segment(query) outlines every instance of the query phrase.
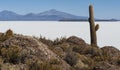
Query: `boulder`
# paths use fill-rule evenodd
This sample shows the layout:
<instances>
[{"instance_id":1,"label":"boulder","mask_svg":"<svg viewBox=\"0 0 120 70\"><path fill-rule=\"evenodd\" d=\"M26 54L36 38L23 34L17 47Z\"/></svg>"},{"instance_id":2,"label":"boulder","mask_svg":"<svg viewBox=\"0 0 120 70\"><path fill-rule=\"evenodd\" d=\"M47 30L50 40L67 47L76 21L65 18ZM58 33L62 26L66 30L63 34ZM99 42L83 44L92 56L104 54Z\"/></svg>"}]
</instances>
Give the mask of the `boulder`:
<instances>
[{"instance_id":1,"label":"boulder","mask_svg":"<svg viewBox=\"0 0 120 70\"><path fill-rule=\"evenodd\" d=\"M75 36L72 36L68 38L67 41L74 44L81 45L86 45L85 41L82 39Z\"/></svg>"}]
</instances>

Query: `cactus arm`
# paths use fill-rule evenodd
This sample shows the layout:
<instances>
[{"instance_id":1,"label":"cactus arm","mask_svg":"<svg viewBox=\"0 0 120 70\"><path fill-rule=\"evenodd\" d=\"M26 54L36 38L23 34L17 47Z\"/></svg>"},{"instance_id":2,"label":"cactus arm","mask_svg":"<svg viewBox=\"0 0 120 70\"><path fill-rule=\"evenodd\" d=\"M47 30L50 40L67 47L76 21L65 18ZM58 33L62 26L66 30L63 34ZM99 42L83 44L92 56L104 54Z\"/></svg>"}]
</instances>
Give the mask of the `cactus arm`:
<instances>
[{"instance_id":1,"label":"cactus arm","mask_svg":"<svg viewBox=\"0 0 120 70\"><path fill-rule=\"evenodd\" d=\"M98 31L99 27L99 24L96 24L95 29L95 31Z\"/></svg>"}]
</instances>

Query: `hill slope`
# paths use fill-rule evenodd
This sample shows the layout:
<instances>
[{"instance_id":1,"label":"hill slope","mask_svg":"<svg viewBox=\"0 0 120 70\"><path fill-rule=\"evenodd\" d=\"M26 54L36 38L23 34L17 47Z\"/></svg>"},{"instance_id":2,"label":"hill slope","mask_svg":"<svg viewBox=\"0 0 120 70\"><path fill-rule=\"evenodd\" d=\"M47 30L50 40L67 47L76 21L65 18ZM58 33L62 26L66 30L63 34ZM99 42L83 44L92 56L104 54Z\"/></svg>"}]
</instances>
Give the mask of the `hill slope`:
<instances>
[{"instance_id":1,"label":"hill slope","mask_svg":"<svg viewBox=\"0 0 120 70\"><path fill-rule=\"evenodd\" d=\"M106 46L102 48L94 47L93 47L88 44L82 39L75 36L72 36L68 38L65 38L57 39L53 41L42 37L38 38L33 37L29 36L26 36L15 34L10 30L9 30L5 33L0 33L0 70L120 70L120 51L117 49L111 46Z\"/></svg>"}]
</instances>

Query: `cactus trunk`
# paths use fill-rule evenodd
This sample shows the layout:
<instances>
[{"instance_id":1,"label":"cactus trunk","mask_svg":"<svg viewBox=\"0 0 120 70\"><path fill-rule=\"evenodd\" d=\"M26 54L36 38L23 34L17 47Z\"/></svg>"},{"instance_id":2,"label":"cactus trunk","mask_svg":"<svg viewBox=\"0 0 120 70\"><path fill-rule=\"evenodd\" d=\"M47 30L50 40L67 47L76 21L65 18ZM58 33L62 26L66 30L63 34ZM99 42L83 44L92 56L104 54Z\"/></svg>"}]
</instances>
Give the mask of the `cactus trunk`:
<instances>
[{"instance_id":1,"label":"cactus trunk","mask_svg":"<svg viewBox=\"0 0 120 70\"><path fill-rule=\"evenodd\" d=\"M94 13L93 6L91 4L89 7L89 18L90 30L91 43L91 46L97 47L97 40L96 31L97 31L99 27L98 23L95 27L94 17Z\"/></svg>"}]
</instances>

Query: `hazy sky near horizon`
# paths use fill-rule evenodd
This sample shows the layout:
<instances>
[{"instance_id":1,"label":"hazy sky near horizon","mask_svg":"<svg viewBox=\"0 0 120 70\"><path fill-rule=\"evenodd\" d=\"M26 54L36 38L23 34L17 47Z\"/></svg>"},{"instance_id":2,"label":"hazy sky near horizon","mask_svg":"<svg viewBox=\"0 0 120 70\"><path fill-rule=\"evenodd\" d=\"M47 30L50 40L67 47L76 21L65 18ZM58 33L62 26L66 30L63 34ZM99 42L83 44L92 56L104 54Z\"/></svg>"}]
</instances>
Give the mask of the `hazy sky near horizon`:
<instances>
[{"instance_id":1,"label":"hazy sky near horizon","mask_svg":"<svg viewBox=\"0 0 120 70\"><path fill-rule=\"evenodd\" d=\"M52 9L56 9L56 10L65 12L70 13L75 15L84 16L88 16L89 12L88 14L88 7L90 4L94 5L95 17L98 18L115 18L120 19L120 0L0 0L0 11L6 10L13 11L20 14L24 14L32 12L34 13L38 13Z\"/></svg>"}]
</instances>

